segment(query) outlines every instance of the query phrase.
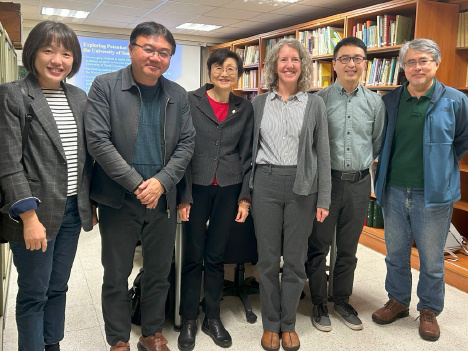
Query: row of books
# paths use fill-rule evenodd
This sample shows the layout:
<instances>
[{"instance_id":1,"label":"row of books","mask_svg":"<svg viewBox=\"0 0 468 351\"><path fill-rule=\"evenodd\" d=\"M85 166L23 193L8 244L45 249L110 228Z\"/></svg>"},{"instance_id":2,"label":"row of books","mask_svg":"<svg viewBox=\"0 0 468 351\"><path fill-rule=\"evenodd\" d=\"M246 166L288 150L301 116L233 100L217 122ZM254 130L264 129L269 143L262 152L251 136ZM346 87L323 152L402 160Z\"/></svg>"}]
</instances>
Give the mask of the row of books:
<instances>
[{"instance_id":1,"label":"row of books","mask_svg":"<svg viewBox=\"0 0 468 351\"><path fill-rule=\"evenodd\" d=\"M314 56L332 54L335 47L338 42L342 40L343 36L343 28L338 28L329 26L312 30L303 31L299 32L298 36L298 40L306 47L310 55Z\"/></svg>"},{"instance_id":2,"label":"row of books","mask_svg":"<svg viewBox=\"0 0 468 351\"><path fill-rule=\"evenodd\" d=\"M458 29L457 34L457 41L456 43L457 47L463 47L468 46L468 12L459 13Z\"/></svg>"},{"instance_id":3,"label":"row of books","mask_svg":"<svg viewBox=\"0 0 468 351\"><path fill-rule=\"evenodd\" d=\"M240 56L243 61L243 65L258 64L259 62L259 46L257 45L250 45L252 46L247 46L244 48L238 48L236 49L236 53Z\"/></svg>"},{"instance_id":4,"label":"row of books","mask_svg":"<svg viewBox=\"0 0 468 351\"><path fill-rule=\"evenodd\" d=\"M399 45L411 39L412 31L412 18L400 15L380 15L374 20L369 20L362 23L358 23L353 26L353 36L360 38L365 43L368 48L375 48L389 46Z\"/></svg>"},{"instance_id":5,"label":"row of books","mask_svg":"<svg viewBox=\"0 0 468 351\"><path fill-rule=\"evenodd\" d=\"M242 98L243 97L249 100L250 101L252 101L258 94L258 92L246 92L242 94Z\"/></svg>"},{"instance_id":6,"label":"row of books","mask_svg":"<svg viewBox=\"0 0 468 351\"><path fill-rule=\"evenodd\" d=\"M265 42L266 46L265 53L265 57L267 56L269 52L280 40L285 39L296 39L295 34L291 34L293 35L288 35L279 37L277 38L267 39Z\"/></svg>"},{"instance_id":7,"label":"row of books","mask_svg":"<svg viewBox=\"0 0 468 351\"><path fill-rule=\"evenodd\" d=\"M239 79L238 86L239 89L244 89L257 88L258 86L258 78L257 80L258 74L258 70L246 70Z\"/></svg>"},{"instance_id":8,"label":"row of books","mask_svg":"<svg viewBox=\"0 0 468 351\"><path fill-rule=\"evenodd\" d=\"M380 86L395 85L399 84L399 78L400 66L399 61L397 57L390 58L374 58L373 60L369 60L366 68L363 73L362 80L362 85L373 86Z\"/></svg>"},{"instance_id":9,"label":"row of books","mask_svg":"<svg viewBox=\"0 0 468 351\"><path fill-rule=\"evenodd\" d=\"M380 228L384 228L384 220L381 207L377 204L376 200L370 200L368 208L367 215L364 225L368 226L369 227Z\"/></svg>"}]
</instances>

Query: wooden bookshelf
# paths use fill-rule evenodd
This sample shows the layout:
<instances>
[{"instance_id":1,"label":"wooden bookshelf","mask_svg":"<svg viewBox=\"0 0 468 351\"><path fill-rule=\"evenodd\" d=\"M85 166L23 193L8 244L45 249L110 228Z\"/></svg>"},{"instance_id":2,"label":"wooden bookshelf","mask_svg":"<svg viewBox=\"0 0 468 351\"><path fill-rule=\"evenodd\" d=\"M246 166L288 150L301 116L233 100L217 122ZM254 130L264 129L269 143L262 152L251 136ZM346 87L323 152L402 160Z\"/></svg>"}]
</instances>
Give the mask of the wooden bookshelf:
<instances>
[{"instance_id":1,"label":"wooden bookshelf","mask_svg":"<svg viewBox=\"0 0 468 351\"><path fill-rule=\"evenodd\" d=\"M435 40L441 49L442 61L435 77L445 85L456 87L461 91L468 92L467 75L468 47L456 48L458 17L459 10L468 10L468 0L447 0L443 2L422 0L394 0L371 6L366 7L293 26L279 29L248 38L221 44L213 48L228 47L232 49L237 45L247 42L258 41L260 45L260 59L258 65L259 75L265 59L265 46L266 40L294 34L299 39L299 32L327 26L344 27L344 37L352 36L352 29L354 25L384 15L402 15L411 18L413 27L411 38L427 38ZM462 235L468 238L468 155L460 161L461 191L462 197L460 201L454 204L452 222ZM461 255L459 262L446 263L446 282L468 292L468 259ZM385 254L385 244L383 238L383 230L364 227L361 243ZM368 49L368 59L379 58L389 58L398 56L401 45L393 45ZM393 90L400 85L390 85L386 86L373 86L367 87L373 90ZM333 56L329 55L311 56L315 60L331 61ZM417 250L413 249L412 263L415 268L419 267ZM260 84L258 88L258 93L263 93L268 90ZM321 87L314 87L310 90L319 91Z\"/></svg>"}]
</instances>

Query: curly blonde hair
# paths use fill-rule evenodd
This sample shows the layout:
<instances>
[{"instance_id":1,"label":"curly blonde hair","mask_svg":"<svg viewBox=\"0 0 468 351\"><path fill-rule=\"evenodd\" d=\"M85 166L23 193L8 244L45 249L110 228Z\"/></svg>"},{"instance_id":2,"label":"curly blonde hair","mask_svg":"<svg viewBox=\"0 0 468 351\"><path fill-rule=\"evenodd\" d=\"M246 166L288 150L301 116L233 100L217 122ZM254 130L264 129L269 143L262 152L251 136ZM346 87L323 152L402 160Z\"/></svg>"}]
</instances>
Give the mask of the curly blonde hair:
<instances>
[{"instance_id":1,"label":"curly blonde hair","mask_svg":"<svg viewBox=\"0 0 468 351\"><path fill-rule=\"evenodd\" d=\"M267 88L271 91L278 89L278 81L277 66L280 50L286 45L298 51L301 62L301 73L297 83L299 91L307 91L310 89L312 80L312 61L306 48L296 39L281 39L270 51L265 60L265 80Z\"/></svg>"}]
</instances>

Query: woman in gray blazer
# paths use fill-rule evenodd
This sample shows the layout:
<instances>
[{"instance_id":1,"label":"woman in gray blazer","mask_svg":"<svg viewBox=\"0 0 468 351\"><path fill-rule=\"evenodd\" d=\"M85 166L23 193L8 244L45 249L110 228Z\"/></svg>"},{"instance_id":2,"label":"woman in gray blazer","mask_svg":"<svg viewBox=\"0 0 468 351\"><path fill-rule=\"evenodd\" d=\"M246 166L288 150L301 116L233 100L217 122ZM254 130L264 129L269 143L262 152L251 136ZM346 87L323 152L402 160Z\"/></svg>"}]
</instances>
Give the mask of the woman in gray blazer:
<instances>
[{"instance_id":1,"label":"woman in gray blazer","mask_svg":"<svg viewBox=\"0 0 468 351\"><path fill-rule=\"evenodd\" d=\"M87 152L83 128L83 115L86 104L86 93L80 89L62 82L66 77L72 77L79 69L81 62L81 48L75 33L65 24L46 20L33 27L25 43L22 56L23 65L30 73L24 80L0 85L0 180L4 205L1 209L3 220L2 237L9 241L18 275L18 292L16 302L16 317L18 333L18 350L26 351L60 350L59 343L64 338L64 325L67 284L75 255L81 228L92 230L93 218L89 195L89 189L92 161Z\"/></svg>"},{"instance_id":2,"label":"woman in gray blazer","mask_svg":"<svg viewBox=\"0 0 468 351\"><path fill-rule=\"evenodd\" d=\"M189 93L192 119L196 132L195 152L180 187L179 212L180 219L188 222L185 228L185 247L182 272L182 285L180 314L183 318L182 328L178 341L178 348L183 351L192 350L195 344L195 337L197 329L196 320L198 316L202 273L204 265L204 304L205 318L201 329L211 337L218 346L229 347L232 343L231 337L222 324L220 318L220 302L223 294L224 272L224 254L233 221L244 222L249 213L250 201L250 192L248 184L251 167L253 114L251 102L232 93L232 88L237 84L239 77L243 72L243 62L237 54L227 49L218 49L211 54L207 62L211 83Z\"/></svg>"},{"instance_id":3,"label":"woman in gray blazer","mask_svg":"<svg viewBox=\"0 0 468 351\"><path fill-rule=\"evenodd\" d=\"M317 95L308 93L311 84L311 62L307 50L296 39L287 39L279 42L269 53L265 61L265 72L266 82L269 92L258 96L253 100L254 114L253 171L251 180L252 194L252 208L258 251L258 268L262 317L264 332L260 343L265 350L274 351L279 349L279 333L281 332L283 349L290 351L298 350L300 346L299 338L295 330L296 311L306 279L305 265L308 243L308 238L312 231L314 217L321 222L327 217L330 202L331 184L331 175L328 132L325 103ZM283 260L281 283L279 279L281 255Z\"/></svg>"}]
</instances>

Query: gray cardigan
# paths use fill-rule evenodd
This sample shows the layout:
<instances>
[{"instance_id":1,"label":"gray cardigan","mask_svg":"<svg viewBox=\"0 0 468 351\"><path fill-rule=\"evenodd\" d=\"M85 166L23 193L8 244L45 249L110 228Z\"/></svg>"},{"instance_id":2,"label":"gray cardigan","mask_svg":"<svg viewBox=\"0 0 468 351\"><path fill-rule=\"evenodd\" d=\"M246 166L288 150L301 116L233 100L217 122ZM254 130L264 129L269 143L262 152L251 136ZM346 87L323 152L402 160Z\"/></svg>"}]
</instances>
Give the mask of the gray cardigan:
<instances>
[{"instance_id":1,"label":"gray cardigan","mask_svg":"<svg viewBox=\"0 0 468 351\"><path fill-rule=\"evenodd\" d=\"M253 114L252 104L246 99L230 93L229 100L229 110L226 118L223 122L219 122L206 95L206 91L213 88L213 84L207 84L188 94L192 118L196 133L195 151L183 180L186 184L180 194L179 203L192 203L191 190L191 184L208 186L212 183L215 176L220 187L242 183L242 188L238 200L245 199L250 200L249 180L251 169Z\"/></svg>"},{"instance_id":2,"label":"gray cardigan","mask_svg":"<svg viewBox=\"0 0 468 351\"><path fill-rule=\"evenodd\" d=\"M318 192L318 196L317 207L329 209L331 198L331 173L328 128L326 113L326 108L322 98L315 94L309 94L299 141L299 146L297 164L297 172L293 190L297 195L307 195ZM268 94L260 94L253 100L254 116L254 135L252 160L253 162L252 173L250 180L250 188L253 189L253 180L256 163L255 163L258 150L260 129L262 119L265 105Z\"/></svg>"},{"instance_id":3,"label":"gray cardigan","mask_svg":"<svg viewBox=\"0 0 468 351\"><path fill-rule=\"evenodd\" d=\"M0 86L0 181L5 197L5 206L1 209L4 220L2 237L10 241L20 242L24 240L22 221L16 222L8 217L9 210L12 205L21 200L32 197L38 198L41 202L36 210L37 216L47 231L47 241L51 240L57 235L63 220L67 195L68 174L65 153L55 121L47 101L35 76L30 73L25 79L18 81L19 85L23 87L31 102L31 106L35 116L32 121L25 150L22 152L22 137L21 132L24 125L26 112L20 87L14 83L7 83ZM89 197L89 187L91 175L92 160L86 150L86 146L83 120L86 103L86 95L84 91L72 85L61 83L77 125L78 159L78 207L83 228L87 231L92 230L92 215Z\"/></svg>"}]
</instances>

